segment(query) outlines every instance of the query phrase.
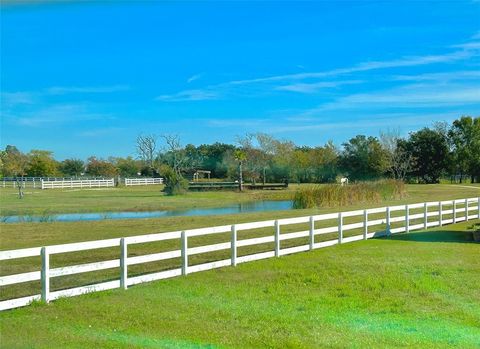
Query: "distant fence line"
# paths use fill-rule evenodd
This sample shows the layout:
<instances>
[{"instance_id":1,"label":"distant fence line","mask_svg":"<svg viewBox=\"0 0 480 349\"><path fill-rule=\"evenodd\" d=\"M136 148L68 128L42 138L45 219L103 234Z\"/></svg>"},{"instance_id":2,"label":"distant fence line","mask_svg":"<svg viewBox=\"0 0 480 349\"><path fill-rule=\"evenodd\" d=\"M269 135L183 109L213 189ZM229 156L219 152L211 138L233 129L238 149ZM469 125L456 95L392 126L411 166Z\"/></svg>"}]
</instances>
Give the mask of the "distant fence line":
<instances>
[{"instance_id":1,"label":"distant fence line","mask_svg":"<svg viewBox=\"0 0 480 349\"><path fill-rule=\"evenodd\" d=\"M430 202L325 214L310 216L210 227L154 234L31 248L4 251L0 251L0 261L41 256L41 270L0 277L0 286L4 286L40 280L42 293L29 296L1 301L0 310L5 310L25 306L34 301L40 300L47 302L63 297L70 297L86 293L117 288L127 289L131 285L228 266L235 266L240 263L274 257L361 240L432 227L480 218L480 197L438 202ZM62 267L50 268L50 256L58 254L106 248L119 246L119 259ZM73 288L50 292L50 278L102 270L119 268L119 279ZM181 258L181 267L158 272L134 276L128 276L128 266L170 259ZM181 249L144 255L128 256L128 246L176 239ZM194 265L189 264L189 256L223 250L230 250L230 258ZM189 238L223 233L229 235L231 241L201 246L189 247ZM270 251L238 256L238 248L274 242L274 249ZM259 228L272 228L272 235L239 240L237 232ZM308 244L293 247L281 248L281 241L308 237ZM282 226L308 224L308 230L285 233L281 233ZM324 234L337 233L337 239L317 242L314 237ZM315 227L318 221L336 221L335 226ZM360 230L361 234L345 237L344 232L355 229ZM373 226L382 229L371 233L368 228ZM351 223L352 217L360 218L360 222ZM401 216L391 215L395 211L400 211ZM392 223L397 223L400 227L392 228Z\"/></svg>"},{"instance_id":2,"label":"distant fence line","mask_svg":"<svg viewBox=\"0 0 480 349\"><path fill-rule=\"evenodd\" d=\"M47 181L41 180L41 189L53 189L62 188L60 189L67 188L86 188L109 187L115 187L115 182L113 178L112 179L94 180L73 180L51 181Z\"/></svg>"},{"instance_id":3,"label":"distant fence line","mask_svg":"<svg viewBox=\"0 0 480 349\"><path fill-rule=\"evenodd\" d=\"M91 183L88 181L103 181L107 180L109 181L112 179L101 177L80 177L82 178L74 177L70 178L66 177L12 177L5 177L0 180L0 186L4 188L17 188L20 186L23 188L34 188L48 189L52 188L52 185L49 184L42 188L42 182L56 183L53 186L55 188L90 188L90 184L84 185L77 185L71 186L67 183L75 183L81 181L84 183ZM145 178L124 178L123 183L127 186L152 185L155 184L163 184L163 178ZM104 187L109 187L112 185L100 185ZM98 185L92 185L92 187L98 187ZM120 178L117 182L121 182Z\"/></svg>"},{"instance_id":4,"label":"distant fence line","mask_svg":"<svg viewBox=\"0 0 480 349\"><path fill-rule=\"evenodd\" d=\"M125 178L124 181L125 186L133 186L146 185L150 185L163 184L163 178Z\"/></svg>"}]
</instances>

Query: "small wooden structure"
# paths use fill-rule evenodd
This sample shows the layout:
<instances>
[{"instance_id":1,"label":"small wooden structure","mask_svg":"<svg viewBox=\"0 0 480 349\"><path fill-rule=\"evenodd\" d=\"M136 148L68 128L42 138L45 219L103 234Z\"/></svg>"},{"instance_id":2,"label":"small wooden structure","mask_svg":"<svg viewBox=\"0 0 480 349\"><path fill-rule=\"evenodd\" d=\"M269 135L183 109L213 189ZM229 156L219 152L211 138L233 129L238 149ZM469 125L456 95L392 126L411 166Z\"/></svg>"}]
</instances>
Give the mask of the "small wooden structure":
<instances>
[{"instance_id":1,"label":"small wooden structure","mask_svg":"<svg viewBox=\"0 0 480 349\"><path fill-rule=\"evenodd\" d=\"M203 176L204 177L206 173L208 180L210 180L211 171L205 170L196 170L194 174L193 175L193 181L195 182L199 180L201 173Z\"/></svg>"}]
</instances>

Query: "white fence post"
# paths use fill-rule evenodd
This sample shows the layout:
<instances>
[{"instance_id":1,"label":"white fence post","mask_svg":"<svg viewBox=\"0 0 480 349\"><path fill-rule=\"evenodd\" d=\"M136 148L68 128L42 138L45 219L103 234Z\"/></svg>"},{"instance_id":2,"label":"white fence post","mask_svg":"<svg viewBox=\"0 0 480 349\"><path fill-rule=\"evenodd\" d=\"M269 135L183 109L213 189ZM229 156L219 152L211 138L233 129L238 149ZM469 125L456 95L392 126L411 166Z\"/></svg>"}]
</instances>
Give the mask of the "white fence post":
<instances>
[{"instance_id":1,"label":"white fence post","mask_svg":"<svg viewBox=\"0 0 480 349\"><path fill-rule=\"evenodd\" d=\"M456 223L457 219L456 210L456 200L453 200L453 223Z\"/></svg>"},{"instance_id":2,"label":"white fence post","mask_svg":"<svg viewBox=\"0 0 480 349\"><path fill-rule=\"evenodd\" d=\"M343 241L343 215L341 211L338 215L338 242L340 245Z\"/></svg>"},{"instance_id":3,"label":"white fence post","mask_svg":"<svg viewBox=\"0 0 480 349\"><path fill-rule=\"evenodd\" d=\"M477 214L477 218L480 219L480 196L477 201L477 208L478 210Z\"/></svg>"},{"instance_id":4,"label":"white fence post","mask_svg":"<svg viewBox=\"0 0 480 349\"><path fill-rule=\"evenodd\" d=\"M468 201L468 199L469 198L465 199L465 220L468 221L469 219L468 215L469 215L468 213L469 209L468 211L469 206Z\"/></svg>"},{"instance_id":5,"label":"white fence post","mask_svg":"<svg viewBox=\"0 0 480 349\"><path fill-rule=\"evenodd\" d=\"M185 231L182 231L181 236L181 247L182 267L182 275L187 275L188 271L188 239L187 235Z\"/></svg>"},{"instance_id":6,"label":"white fence post","mask_svg":"<svg viewBox=\"0 0 480 349\"><path fill-rule=\"evenodd\" d=\"M42 284L41 299L42 301L47 303L49 302L50 294L50 264L49 253L47 247L42 247L41 252L41 286Z\"/></svg>"},{"instance_id":7,"label":"white fence post","mask_svg":"<svg viewBox=\"0 0 480 349\"><path fill-rule=\"evenodd\" d=\"M363 223L363 229L364 227L363 235L363 239L366 240L367 240L368 232L368 211L365 209L363 213L364 218Z\"/></svg>"},{"instance_id":8,"label":"white fence post","mask_svg":"<svg viewBox=\"0 0 480 349\"><path fill-rule=\"evenodd\" d=\"M426 201L424 204L424 229L426 230L428 227L428 207Z\"/></svg>"},{"instance_id":9,"label":"white fence post","mask_svg":"<svg viewBox=\"0 0 480 349\"><path fill-rule=\"evenodd\" d=\"M232 266L236 266L237 264L237 245L236 247L237 241L237 234L236 225L232 225L231 228L231 264Z\"/></svg>"},{"instance_id":10,"label":"white fence post","mask_svg":"<svg viewBox=\"0 0 480 349\"><path fill-rule=\"evenodd\" d=\"M315 224L314 217L312 216L310 216L309 225L310 223L309 230L309 249L312 250L314 249L315 237L314 232L315 228Z\"/></svg>"},{"instance_id":11,"label":"white fence post","mask_svg":"<svg viewBox=\"0 0 480 349\"><path fill-rule=\"evenodd\" d=\"M128 287L128 263L127 265L128 249L127 251L128 246L127 242L125 238L121 238L120 243L120 286L121 288L126 290Z\"/></svg>"},{"instance_id":12,"label":"white fence post","mask_svg":"<svg viewBox=\"0 0 480 349\"><path fill-rule=\"evenodd\" d=\"M387 207L386 212L386 228L387 236L390 236L391 234L391 218L390 207Z\"/></svg>"},{"instance_id":13,"label":"white fence post","mask_svg":"<svg viewBox=\"0 0 480 349\"><path fill-rule=\"evenodd\" d=\"M443 224L442 219L443 221L442 207L442 203L443 202L439 201L439 209L438 207L439 213L438 212L439 218L439 225L441 228Z\"/></svg>"},{"instance_id":14,"label":"white fence post","mask_svg":"<svg viewBox=\"0 0 480 349\"><path fill-rule=\"evenodd\" d=\"M274 238L275 244L275 257L279 257L280 255L280 225L278 220L275 220L275 225L274 223L275 229L275 234Z\"/></svg>"},{"instance_id":15,"label":"white fence post","mask_svg":"<svg viewBox=\"0 0 480 349\"><path fill-rule=\"evenodd\" d=\"M405 232L408 233L409 233L409 205L405 205Z\"/></svg>"}]
</instances>

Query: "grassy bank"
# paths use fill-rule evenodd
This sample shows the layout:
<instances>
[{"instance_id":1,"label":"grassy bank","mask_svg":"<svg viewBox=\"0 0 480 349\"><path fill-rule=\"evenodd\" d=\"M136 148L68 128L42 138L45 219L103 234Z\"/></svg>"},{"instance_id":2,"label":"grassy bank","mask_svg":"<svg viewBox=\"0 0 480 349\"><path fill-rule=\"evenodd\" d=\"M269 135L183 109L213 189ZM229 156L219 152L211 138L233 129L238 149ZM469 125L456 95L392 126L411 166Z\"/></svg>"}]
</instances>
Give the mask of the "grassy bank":
<instances>
[{"instance_id":1,"label":"grassy bank","mask_svg":"<svg viewBox=\"0 0 480 349\"><path fill-rule=\"evenodd\" d=\"M85 189L58 189L44 190L27 188L23 199L18 199L18 191L12 188L0 188L0 215L20 215L54 213L106 212L125 211L147 211L213 207L260 200L291 200L295 185L286 190L264 191L247 191L243 193L238 193L233 191L191 192L177 196L169 196L161 191L161 186L128 187Z\"/></svg>"},{"instance_id":2,"label":"grassy bank","mask_svg":"<svg viewBox=\"0 0 480 349\"><path fill-rule=\"evenodd\" d=\"M1 345L10 348L78 348L91 347L114 348L262 348L362 347L476 348L480 342L480 293L476 292L480 279L479 244L468 243L463 231L468 224L459 224L432 231L399 235L389 239L379 239L353 243L280 258L250 263L137 286L126 291L116 290L60 300L47 306L41 305L0 313Z\"/></svg>"},{"instance_id":3,"label":"grassy bank","mask_svg":"<svg viewBox=\"0 0 480 349\"><path fill-rule=\"evenodd\" d=\"M241 193L229 191L213 192L192 192L179 196L166 196L159 186L141 187L127 187L84 190L74 189L56 190L44 190L26 189L25 199L18 199L18 193L13 188L0 188L0 214L4 216L19 215L45 215L57 213L104 212L127 211L147 211L198 208L206 208L223 206L246 202L262 200L291 200L298 188L307 188L313 186L308 184L300 185L292 184L287 190L259 191L248 191ZM480 185L446 185L407 185L407 200L421 201L457 198L480 195Z\"/></svg>"}]
</instances>

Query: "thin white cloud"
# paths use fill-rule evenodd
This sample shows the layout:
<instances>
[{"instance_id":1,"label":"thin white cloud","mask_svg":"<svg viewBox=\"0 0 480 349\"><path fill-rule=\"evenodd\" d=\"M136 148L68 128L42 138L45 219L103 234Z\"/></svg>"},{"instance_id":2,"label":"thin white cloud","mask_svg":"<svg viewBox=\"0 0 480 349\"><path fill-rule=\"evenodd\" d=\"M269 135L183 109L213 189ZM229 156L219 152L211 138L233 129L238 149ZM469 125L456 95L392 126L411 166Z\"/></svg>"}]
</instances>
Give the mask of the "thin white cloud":
<instances>
[{"instance_id":1,"label":"thin white cloud","mask_svg":"<svg viewBox=\"0 0 480 349\"><path fill-rule=\"evenodd\" d=\"M35 103L36 97L35 99L35 95L29 92L2 92L1 95L1 101L2 109L24 104L31 104Z\"/></svg>"},{"instance_id":2,"label":"thin white cloud","mask_svg":"<svg viewBox=\"0 0 480 349\"><path fill-rule=\"evenodd\" d=\"M297 83L286 85L279 86L274 89L278 90L302 93L314 93L320 90L328 88L333 88L338 87L343 85L354 84L362 83L362 80L347 80L345 81L325 81L313 83Z\"/></svg>"},{"instance_id":3,"label":"thin white cloud","mask_svg":"<svg viewBox=\"0 0 480 349\"><path fill-rule=\"evenodd\" d=\"M318 72L307 72L263 77L250 79L234 80L219 84L208 86L202 89L181 91L177 93L163 95L156 98L156 100L171 101L201 100L204 99L217 99L229 94L241 87L245 94L245 85L258 86L253 89L254 94L260 90L280 90L296 92L313 93L316 83L319 88L324 84L333 84L332 81L301 82L302 80L313 79L334 79L346 75L374 70L421 66L427 65L452 63L469 59L480 55L480 41L472 41L449 47L456 49L451 52L435 55L413 56L405 56L398 59L382 61L371 61L363 62L353 66ZM283 83L283 85L278 86L278 83Z\"/></svg>"},{"instance_id":4,"label":"thin white cloud","mask_svg":"<svg viewBox=\"0 0 480 349\"><path fill-rule=\"evenodd\" d=\"M376 108L434 108L441 107L462 106L480 104L480 86L477 84L447 84L441 85L434 83L426 84L411 84L396 88L368 93L359 93L341 97L332 102L326 103L315 108L305 111L302 116L311 116L326 111L351 110L357 112L363 110L372 110Z\"/></svg>"},{"instance_id":5,"label":"thin white cloud","mask_svg":"<svg viewBox=\"0 0 480 349\"><path fill-rule=\"evenodd\" d=\"M379 114L374 116L370 115L358 115L355 122L342 120L336 121L331 121L332 119L328 118L329 121L322 121L322 117L317 117L314 122L306 123L300 125L296 123L278 126L273 126L268 131L273 134L282 133L298 133L316 131L322 131L331 132L337 130L349 130L347 129L358 130L372 128L381 128L390 127L398 125L404 127L412 127L425 126L432 122L440 120L449 120L458 117L460 112L456 111L445 113L422 114L414 113L389 113Z\"/></svg>"},{"instance_id":6,"label":"thin white cloud","mask_svg":"<svg viewBox=\"0 0 480 349\"><path fill-rule=\"evenodd\" d=\"M401 75L393 76L391 79L395 81L418 81L416 82L427 81L446 82L463 80L475 80L480 79L480 70L465 70L463 71L454 71L438 73L430 73L411 75Z\"/></svg>"},{"instance_id":7,"label":"thin white cloud","mask_svg":"<svg viewBox=\"0 0 480 349\"><path fill-rule=\"evenodd\" d=\"M193 75L187 79L187 83L190 83L199 79L204 75L200 73L198 74Z\"/></svg>"},{"instance_id":8,"label":"thin white cloud","mask_svg":"<svg viewBox=\"0 0 480 349\"><path fill-rule=\"evenodd\" d=\"M2 115L8 123L29 127L50 127L63 124L97 120L113 119L111 115L97 113L90 111L85 105L69 104L61 104L23 112L14 112L10 111Z\"/></svg>"},{"instance_id":9,"label":"thin white cloud","mask_svg":"<svg viewBox=\"0 0 480 349\"><path fill-rule=\"evenodd\" d=\"M125 131L125 128L115 127L107 127L105 128L96 128L85 131L78 133L79 136L86 137L103 137L103 136L115 134L121 131Z\"/></svg>"},{"instance_id":10,"label":"thin white cloud","mask_svg":"<svg viewBox=\"0 0 480 349\"><path fill-rule=\"evenodd\" d=\"M127 85L113 85L111 86L82 86L84 87L78 86L59 86L47 88L45 91L48 94L53 95L76 94L76 93L83 94L111 93L116 92L126 91L131 88Z\"/></svg>"},{"instance_id":11,"label":"thin white cloud","mask_svg":"<svg viewBox=\"0 0 480 349\"><path fill-rule=\"evenodd\" d=\"M219 96L215 91L205 90L196 89L194 90L188 90L182 91L178 93L170 95L162 95L155 98L156 100L169 101L195 101L215 99Z\"/></svg>"}]
</instances>

